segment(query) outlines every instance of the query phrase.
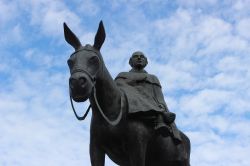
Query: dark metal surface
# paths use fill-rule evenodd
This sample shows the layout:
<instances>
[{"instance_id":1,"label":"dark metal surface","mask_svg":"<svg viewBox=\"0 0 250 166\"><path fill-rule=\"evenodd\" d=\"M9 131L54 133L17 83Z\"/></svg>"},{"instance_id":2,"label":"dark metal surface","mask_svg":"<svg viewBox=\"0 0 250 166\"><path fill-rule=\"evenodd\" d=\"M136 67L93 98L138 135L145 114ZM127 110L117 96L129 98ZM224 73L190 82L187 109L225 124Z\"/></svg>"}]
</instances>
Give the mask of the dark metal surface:
<instances>
[{"instance_id":1,"label":"dark metal surface","mask_svg":"<svg viewBox=\"0 0 250 166\"><path fill-rule=\"evenodd\" d=\"M83 102L89 99L92 107L92 117L90 131L90 156L92 166L104 166L105 160L105 154L109 156L112 161L121 166L189 166L190 150L190 142L187 136L180 131L179 130L179 135L182 141L177 145L170 136L164 137L155 131L151 124L145 122L139 118L130 118L130 112L133 108L129 103L129 97L126 93L126 88L122 90L121 89L111 76L104 63L100 50L105 39L105 29L101 20L93 46L89 45L83 46L77 37L68 27L64 22L64 27L65 39L70 45L74 47L75 51L69 58L68 63L71 75L69 79L70 94L75 102ZM103 113L109 120L113 121L122 116L117 125L110 125L100 112L100 107ZM138 61L138 63L140 70L146 66L147 62L143 60ZM167 107L164 104L160 106L166 111ZM147 81L147 79L143 77L142 81ZM132 59L130 63L134 63ZM95 88L96 92L92 92Z\"/></svg>"}]
</instances>

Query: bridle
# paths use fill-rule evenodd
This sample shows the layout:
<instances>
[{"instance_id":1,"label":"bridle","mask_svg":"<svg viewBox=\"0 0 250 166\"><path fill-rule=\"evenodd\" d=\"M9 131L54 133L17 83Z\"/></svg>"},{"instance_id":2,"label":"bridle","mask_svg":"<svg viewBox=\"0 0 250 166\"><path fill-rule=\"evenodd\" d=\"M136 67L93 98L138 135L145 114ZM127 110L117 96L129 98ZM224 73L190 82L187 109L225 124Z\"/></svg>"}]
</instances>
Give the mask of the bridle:
<instances>
[{"instance_id":1,"label":"bridle","mask_svg":"<svg viewBox=\"0 0 250 166\"><path fill-rule=\"evenodd\" d=\"M122 111L123 105L122 98L121 96L120 103L120 112L118 116L115 120L110 120L104 113L100 105L99 104L99 103L96 96L96 90L94 86L92 91L96 105L99 111L103 117L109 124L113 126L117 125L120 121L122 116ZM85 119L87 116L89 112L91 107L91 103L88 107L86 111L83 116L78 116L78 115L75 110L71 94L69 93L70 94L70 98L71 106L76 117L79 121L85 120Z\"/></svg>"},{"instance_id":2,"label":"bridle","mask_svg":"<svg viewBox=\"0 0 250 166\"><path fill-rule=\"evenodd\" d=\"M96 87L95 89L96 81L96 76L91 75L87 70L77 69L78 70L74 70L71 74L77 72L84 72L91 80L94 86L93 87L91 92L93 95L95 103L99 111L102 116L109 124L113 126L117 125L120 121L122 117L122 110L123 106L122 97L121 95L120 102L120 112L118 116L115 120L111 120L105 115L103 110L99 104L99 103L96 96ZM78 116L78 115L75 110L71 94L69 89L69 94L70 98L71 106L73 110L74 114L79 121L80 121L84 120L87 116L89 112L91 107L91 103L88 107L86 111L83 116ZM99 61L100 61L99 57L97 56ZM103 69L103 63L102 65L102 71ZM99 52L93 51L97 53ZM79 50L80 51L84 49Z\"/></svg>"}]
</instances>

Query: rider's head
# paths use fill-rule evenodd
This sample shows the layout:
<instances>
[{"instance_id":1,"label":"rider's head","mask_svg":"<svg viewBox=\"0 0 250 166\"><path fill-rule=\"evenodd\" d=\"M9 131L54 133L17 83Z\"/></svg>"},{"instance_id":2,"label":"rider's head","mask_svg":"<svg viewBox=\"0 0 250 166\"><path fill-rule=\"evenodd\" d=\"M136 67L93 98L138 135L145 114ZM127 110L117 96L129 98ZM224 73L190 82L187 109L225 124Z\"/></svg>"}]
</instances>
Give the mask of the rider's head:
<instances>
[{"instance_id":1,"label":"rider's head","mask_svg":"<svg viewBox=\"0 0 250 166\"><path fill-rule=\"evenodd\" d=\"M138 51L137 51L133 53L129 61L130 66L134 69L137 70L143 70L146 66L148 63L147 59L143 53L144 52Z\"/></svg>"}]
</instances>

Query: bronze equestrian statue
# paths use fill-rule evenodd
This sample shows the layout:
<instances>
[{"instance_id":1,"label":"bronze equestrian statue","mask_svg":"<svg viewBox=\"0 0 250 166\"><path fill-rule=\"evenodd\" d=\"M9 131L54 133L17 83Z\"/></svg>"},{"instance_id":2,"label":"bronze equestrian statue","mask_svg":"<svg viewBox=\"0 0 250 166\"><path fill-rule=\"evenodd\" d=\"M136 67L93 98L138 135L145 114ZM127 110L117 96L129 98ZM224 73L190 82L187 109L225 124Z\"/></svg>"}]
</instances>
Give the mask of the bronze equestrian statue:
<instances>
[{"instance_id":1,"label":"bronze equestrian statue","mask_svg":"<svg viewBox=\"0 0 250 166\"><path fill-rule=\"evenodd\" d=\"M176 128L174 123L175 115L168 111L166 104L159 98L154 99L159 104L159 108L150 108L150 111L136 110L133 112L136 106L130 103L135 99L131 98L132 92L126 86L141 88L137 84L148 82L158 87L154 92L158 94L157 89L159 90L160 84L157 78L152 75L144 77L148 73L142 72L145 75L140 79L136 78L130 80L130 74L127 76L125 72L119 74L114 81L106 67L100 52L101 47L105 39L105 29L101 20L95 37L94 46L88 44L83 46L77 37L68 27L64 22L64 34L66 40L75 50L68 60L68 64L71 75L69 79L70 98L77 102L83 102L89 99L92 109L92 115L90 131L90 156L92 166L104 166L105 162L105 154L107 154L112 161L118 165L123 166L190 166L190 142L187 136ZM132 65L133 69L138 70Z\"/></svg>"}]
</instances>

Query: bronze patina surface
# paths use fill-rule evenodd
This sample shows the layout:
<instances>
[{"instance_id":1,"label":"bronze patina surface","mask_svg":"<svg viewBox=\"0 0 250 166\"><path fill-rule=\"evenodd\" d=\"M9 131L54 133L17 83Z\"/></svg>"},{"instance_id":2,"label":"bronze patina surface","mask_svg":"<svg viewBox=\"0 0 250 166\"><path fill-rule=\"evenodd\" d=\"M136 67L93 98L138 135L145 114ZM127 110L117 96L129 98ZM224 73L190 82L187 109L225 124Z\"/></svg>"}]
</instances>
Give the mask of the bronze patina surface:
<instances>
[{"instance_id":1,"label":"bronze patina surface","mask_svg":"<svg viewBox=\"0 0 250 166\"><path fill-rule=\"evenodd\" d=\"M83 46L75 34L74 34L64 22L64 32L66 40L75 50L68 60L68 64L71 74L69 79L70 95L75 102L83 102L89 99L92 107L92 116L90 132L90 156L92 166L104 166L105 162L105 154L109 156L112 161L121 166L190 166L190 142L187 136L182 132L177 129L174 123L175 115L169 111L163 97L160 83L156 76L147 73L144 69L147 64L147 60L142 52L135 52L130 59L130 63L132 70L128 72L123 72L118 75L115 80L111 76L103 60L100 50L105 39L105 29L101 20L95 37L95 41L93 45L88 44Z\"/></svg>"}]
</instances>

